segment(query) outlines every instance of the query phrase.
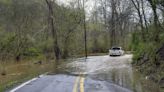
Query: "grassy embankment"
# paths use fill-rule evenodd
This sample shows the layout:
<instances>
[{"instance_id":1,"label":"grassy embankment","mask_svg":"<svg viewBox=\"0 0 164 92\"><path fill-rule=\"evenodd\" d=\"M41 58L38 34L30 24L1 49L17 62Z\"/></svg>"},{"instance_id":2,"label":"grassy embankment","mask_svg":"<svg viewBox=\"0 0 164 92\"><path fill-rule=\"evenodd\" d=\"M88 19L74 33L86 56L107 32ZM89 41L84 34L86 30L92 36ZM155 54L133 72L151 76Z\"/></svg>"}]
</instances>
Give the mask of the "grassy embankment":
<instances>
[{"instance_id":1,"label":"grassy embankment","mask_svg":"<svg viewBox=\"0 0 164 92\"><path fill-rule=\"evenodd\" d=\"M44 73L52 71L54 68L54 62L51 61L47 62L43 62L43 60L41 64L36 60L25 60L20 62L15 63L17 62L13 62L9 61L11 62L0 63L0 92L2 92L7 89L11 88L17 84L18 84L32 78Z\"/></svg>"},{"instance_id":2,"label":"grassy embankment","mask_svg":"<svg viewBox=\"0 0 164 92\"><path fill-rule=\"evenodd\" d=\"M164 50L164 45L162 44L156 44L152 42L147 42L149 43L139 43L136 47L134 52L133 63L132 63L135 68L145 76L145 78L153 81L158 84L159 84L159 85L163 90L164 86L164 57L163 59L164 53L163 54Z\"/></svg>"}]
</instances>

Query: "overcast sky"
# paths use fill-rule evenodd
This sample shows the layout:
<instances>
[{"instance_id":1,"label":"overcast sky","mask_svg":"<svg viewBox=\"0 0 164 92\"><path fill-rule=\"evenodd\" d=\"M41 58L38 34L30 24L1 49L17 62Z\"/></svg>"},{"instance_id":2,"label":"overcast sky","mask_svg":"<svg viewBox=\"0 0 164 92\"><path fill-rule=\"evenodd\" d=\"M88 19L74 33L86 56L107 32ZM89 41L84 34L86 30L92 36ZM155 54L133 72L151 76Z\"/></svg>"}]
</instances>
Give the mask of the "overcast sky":
<instances>
[{"instance_id":1,"label":"overcast sky","mask_svg":"<svg viewBox=\"0 0 164 92\"><path fill-rule=\"evenodd\" d=\"M85 7L85 8L87 15L88 17L93 9L94 3L94 1L92 0L87 0ZM68 5L69 5L69 2L73 0L56 0L59 5L61 4Z\"/></svg>"}]
</instances>

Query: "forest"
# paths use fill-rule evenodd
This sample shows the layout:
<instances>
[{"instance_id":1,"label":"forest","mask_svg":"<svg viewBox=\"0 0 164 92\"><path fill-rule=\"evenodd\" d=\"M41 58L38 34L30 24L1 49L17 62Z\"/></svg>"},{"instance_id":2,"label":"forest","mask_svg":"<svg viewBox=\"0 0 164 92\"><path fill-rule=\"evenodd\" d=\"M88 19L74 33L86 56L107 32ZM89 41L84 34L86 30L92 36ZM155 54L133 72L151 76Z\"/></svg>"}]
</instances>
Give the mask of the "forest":
<instances>
[{"instance_id":1,"label":"forest","mask_svg":"<svg viewBox=\"0 0 164 92\"><path fill-rule=\"evenodd\" d=\"M70 0L66 5L59 0L0 0L0 64L13 62L17 63L26 60L36 59L39 60L45 60L47 61L55 59L56 61L60 61L60 59L64 59L74 57L85 57L96 54L103 53L107 54L109 49L113 46L121 46L125 51L129 51L134 54L132 63L134 67L135 67L146 76L158 83L159 82L164 79L164 37L164 0L90 0ZM91 10L87 9L91 7ZM90 1L92 3L87 3Z\"/></svg>"},{"instance_id":2,"label":"forest","mask_svg":"<svg viewBox=\"0 0 164 92\"><path fill-rule=\"evenodd\" d=\"M114 38L110 38L110 27L112 24L108 21L116 21L108 18L112 16L108 12L104 10L105 6L110 9L110 6L104 5L103 1L99 2L95 2L94 6L94 10L87 17L85 21L84 20L85 14L84 8L81 2L76 0L69 3L69 5L59 5L56 3L50 4L53 14L49 13L49 4L47 4L45 0L1 0L0 4L1 8L0 20L1 22L1 40L1 47L0 45L1 51L1 60L4 61L10 59L14 59L18 61L24 58L32 57L41 56L49 58L54 58L54 47L58 47L58 53L60 58L66 58L70 56L79 55L84 55L85 51L85 38L84 40L85 35L84 30L87 30L87 43L88 53L107 53L111 45L118 43L126 49L130 50L129 44L130 44L129 40L131 31L134 25L129 18L131 17L132 13L132 9L128 8L133 6L132 5L126 6L119 10L117 16L118 21L116 23L117 27L113 34L117 36L113 36L116 41L111 40ZM53 16L53 22L54 34L52 30L51 17L49 16ZM131 2L127 1L128 2L122 3L124 5ZM84 22L86 24L84 29ZM109 1L105 3L110 3Z\"/></svg>"}]
</instances>

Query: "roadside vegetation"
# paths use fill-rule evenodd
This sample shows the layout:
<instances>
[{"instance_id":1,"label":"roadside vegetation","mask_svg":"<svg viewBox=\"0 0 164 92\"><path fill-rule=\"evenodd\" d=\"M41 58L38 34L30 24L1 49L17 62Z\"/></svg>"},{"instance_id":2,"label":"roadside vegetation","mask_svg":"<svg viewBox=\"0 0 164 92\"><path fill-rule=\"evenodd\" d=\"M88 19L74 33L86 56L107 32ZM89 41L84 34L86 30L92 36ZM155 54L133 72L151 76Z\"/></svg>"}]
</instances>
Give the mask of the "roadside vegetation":
<instances>
[{"instance_id":1,"label":"roadside vegetation","mask_svg":"<svg viewBox=\"0 0 164 92\"><path fill-rule=\"evenodd\" d=\"M144 78L152 80L160 85L162 89L164 86L164 57L164 34L163 30L164 26L163 24L164 15L163 17L164 11L164 1L162 0L145 0L147 1L141 0L142 1L136 0L130 0L132 1L135 8L139 17L140 28L136 29L137 31L134 32L132 38L132 48L134 51L133 64L137 69L139 71L145 75L146 77ZM148 17L147 13L145 13L151 10L152 11L151 16ZM145 9L146 6L150 10ZM145 1L146 3L146 4L144 3Z\"/></svg>"},{"instance_id":2,"label":"roadside vegetation","mask_svg":"<svg viewBox=\"0 0 164 92\"><path fill-rule=\"evenodd\" d=\"M39 78L39 75L47 73L51 71L55 71L54 68L55 70L54 62L50 61L52 62L45 62L39 63L41 62L37 62L34 60L25 60L18 63L13 62L9 61L12 63L6 63L0 64L1 69L0 70L1 73L0 78L0 92L4 92L4 90L7 90L13 87L15 87L16 84L19 84L25 81L35 77L38 76Z\"/></svg>"}]
</instances>

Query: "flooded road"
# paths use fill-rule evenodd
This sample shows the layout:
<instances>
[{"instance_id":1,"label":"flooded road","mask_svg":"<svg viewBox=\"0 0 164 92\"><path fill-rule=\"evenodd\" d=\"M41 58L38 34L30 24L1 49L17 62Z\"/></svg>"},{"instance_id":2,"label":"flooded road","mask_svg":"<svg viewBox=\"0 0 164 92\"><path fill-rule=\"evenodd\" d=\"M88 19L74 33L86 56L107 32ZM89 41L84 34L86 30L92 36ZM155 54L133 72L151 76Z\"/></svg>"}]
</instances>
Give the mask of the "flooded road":
<instances>
[{"instance_id":1,"label":"flooded road","mask_svg":"<svg viewBox=\"0 0 164 92\"><path fill-rule=\"evenodd\" d=\"M65 64L66 65L61 66L62 72L64 72L67 74L57 74L45 75L27 83L16 88L10 91L11 92L160 92L159 87L152 82L147 80L138 73L133 70L131 64L132 59L132 55L126 55L118 57L111 57L107 55L105 56L91 56L86 59L82 58L80 58L72 60L73 62Z\"/></svg>"},{"instance_id":2,"label":"flooded road","mask_svg":"<svg viewBox=\"0 0 164 92\"><path fill-rule=\"evenodd\" d=\"M69 64L68 65L69 67L74 66L75 71L71 73L75 73L81 71L85 72L86 75L87 73L87 77L88 77L95 80L105 81L109 83L115 84L121 87L128 89L132 92L160 92L158 85L157 85L150 81L145 79L144 77L133 69L131 65L132 59L132 55L126 55L118 57L109 57L108 55L106 56L93 56L89 57L85 62L83 59L80 59L76 61ZM118 92L124 92L122 91L115 91Z\"/></svg>"}]
</instances>

